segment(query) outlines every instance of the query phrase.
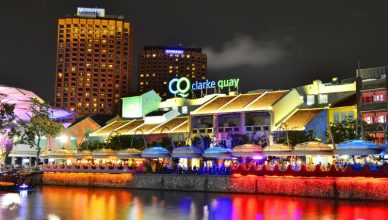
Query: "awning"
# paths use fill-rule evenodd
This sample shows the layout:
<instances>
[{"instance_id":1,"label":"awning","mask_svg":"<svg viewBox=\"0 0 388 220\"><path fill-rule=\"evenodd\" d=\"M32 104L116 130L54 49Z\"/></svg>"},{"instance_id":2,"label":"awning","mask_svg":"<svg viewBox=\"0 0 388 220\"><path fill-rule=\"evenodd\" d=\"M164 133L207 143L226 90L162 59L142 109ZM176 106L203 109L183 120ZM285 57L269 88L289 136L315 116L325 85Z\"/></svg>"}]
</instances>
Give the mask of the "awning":
<instances>
[{"instance_id":1,"label":"awning","mask_svg":"<svg viewBox=\"0 0 388 220\"><path fill-rule=\"evenodd\" d=\"M154 147L148 148L142 151L141 156L144 158L166 158L170 157L170 152L166 149L162 147L158 146Z\"/></svg>"},{"instance_id":2,"label":"awning","mask_svg":"<svg viewBox=\"0 0 388 220\"><path fill-rule=\"evenodd\" d=\"M196 147L192 146L181 146L183 147L178 147L174 149L171 155L176 158L201 158L202 156L203 151L200 149Z\"/></svg>"},{"instance_id":3,"label":"awning","mask_svg":"<svg viewBox=\"0 0 388 220\"><path fill-rule=\"evenodd\" d=\"M302 144L297 144L292 152L293 155L302 156L310 155L321 156L332 156L333 154L333 148L330 146L326 144L316 141L308 141L310 142L300 143Z\"/></svg>"},{"instance_id":4,"label":"awning","mask_svg":"<svg viewBox=\"0 0 388 220\"><path fill-rule=\"evenodd\" d=\"M340 143L335 151L334 151L336 155L358 155L362 156L371 155L376 155L381 153L382 152L382 148L373 143L372 142L360 139L354 139L344 142Z\"/></svg>"},{"instance_id":5,"label":"awning","mask_svg":"<svg viewBox=\"0 0 388 220\"><path fill-rule=\"evenodd\" d=\"M213 146L205 150L203 154L203 157L207 158L220 159L231 159L231 151L232 150L217 146Z\"/></svg>"},{"instance_id":6,"label":"awning","mask_svg":"<svg viewBox=\"0 0 388 220\"><path fill-rule=\"evenodd\" d=\"M74 154L74 157L77 159L92 159L92 152L89 150L82 150L84 151L79 151Z\"/></svg>"},{"instance_id":7,"label":"awning","mask_svg":"<svg viewBox=\"0 0 388 220\"><path fill-rule=\"evenodd\" d=\"M102 150L97 150L92 152L92 154L93 158L104 159L115 159L116 157L116 152L110 149L100 149Z\"/></svg>"},{"instance_id":8,"label":"awning","mask_svg":"<svg viewBox=\"0 0 388 220\"><path fill-rule=\"evenodd\" d=\"M117 153L117 157L120 159L136 158L140 158L141 156L141 151L137 149L133 148L129 148L127 149L118 151Z\"/></svg>"},{"instance_id":9,"label":"awning","mask_svg":"<svg viewBox=\"0 0 388 220\"><path fill-rule=\"evenodd\" d=\"M11 157L31 157L36 158L37 154L37 149L34 148L36 147L31 148L30 145L18 144L16 145L15 145L8 156Z\"/></svg>"},{"instance_id":10,"label":"awning","mask_svg":"<svg viewBox=\"0 0 388 220\"><path fill-rule=\"evenodd\" d=\"M40 158L60 159L70 159L74 158L74 152L69 150L62 149L58 149L56 150L48 151L44 151L40 156Z\"/></svg>"},{"instance_id":11,"label":"awning","mask_svg":"<svg viewBox=\"0 0 388 220\"><path fill-rule=\"evenodd\" d=\"M234 147L232 151L232 155L236 157L251 157L249 158L258 157L262 157L264 156L263 152L263 148L261 146L253 144L244 144L242 145L241 145Z\"/></svg>"},{"instance_id":12,"label":"awning","mask_svg":"<svg viewBox=\"0 0 388 220\"><path fill-rule=\"evenodd\" d=\"M275 144L268 146L264 148L264 152L265 156L291 156L292 154L292 149L290 146L281 144Z\"/></svg>"}]
</instances>

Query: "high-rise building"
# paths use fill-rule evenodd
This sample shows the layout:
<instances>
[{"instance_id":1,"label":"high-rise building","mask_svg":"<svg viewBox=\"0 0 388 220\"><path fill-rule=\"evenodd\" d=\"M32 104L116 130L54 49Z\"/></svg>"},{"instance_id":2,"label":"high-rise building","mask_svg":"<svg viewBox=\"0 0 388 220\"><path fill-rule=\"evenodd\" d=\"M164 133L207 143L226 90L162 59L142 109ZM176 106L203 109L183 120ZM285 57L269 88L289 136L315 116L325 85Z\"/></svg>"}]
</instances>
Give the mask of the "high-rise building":
<instances>
[{"instance_id":1,"label":"high-rise building","mask_svg":"<svg viewBox=\"0 0 388 220\"><path fill-rule=\"evenodd\" d=\"M168 91L168 83L170 79L178 77L185 77L191 80L202 80L207 78L207 55L203 53L201 48L185 48L179 47L175 48L160 46L145 46L139 55L138 89L140 93L151 89L155 90L163 99L172 95Z\"/></svg>"},{"instance_id":2,"label":"high-rise building","mask_svg":"<svg viewBox=\"0 0 388 220\"><path fill-rule=\"evenodd\" d=\"M121 98L129 95L131 78L132 64L132 40L133 32L131 24L125 21L123 16L105 15L105 10L97 8L77 8L77 15L64 17L58 20L58 26L55 93L54 104L57 107L65 108L76 112L78 116L93 114L118 114L121 110Z\"/></svg>"}]
</instances>

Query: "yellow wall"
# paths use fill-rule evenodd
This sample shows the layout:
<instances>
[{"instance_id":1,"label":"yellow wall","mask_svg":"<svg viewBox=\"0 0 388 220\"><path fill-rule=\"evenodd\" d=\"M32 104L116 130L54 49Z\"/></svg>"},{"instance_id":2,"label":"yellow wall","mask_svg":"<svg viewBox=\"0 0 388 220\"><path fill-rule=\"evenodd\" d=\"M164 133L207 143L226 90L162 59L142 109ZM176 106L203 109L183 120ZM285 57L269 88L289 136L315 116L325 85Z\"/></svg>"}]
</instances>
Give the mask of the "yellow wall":
<instances>
[{"instance_id":1,"label":"yellow wall","mask_svg":"<svg viewBox=\"0 0 388 220\"><path fill-rule=\"evenodd\" d=\"M294 89L293 89L283 97L275 103L272 107L273 114L273 118L271 124L271 129L272 131L276 129L276 128L282 120L294 111L299 105L303 104L303 100L300 97L299 93Z\"/></svg>"},{"instance_id":2,"label":"yellow wall","mask_svg":"<svg viewBox=\"0 0 388 220\"><path fill-rule=\"evenodd\" d=\"M353 113L353 118L356 119L357 117L357 110L356 105L352 106L347 106L341 107L329 108L328 111L328 123L334 123L334 113L337 112L341 114L343 112L348 112L352 111ZM343 120L343 118L340 118L340 120Z\"/></svg>"}]
</instances>

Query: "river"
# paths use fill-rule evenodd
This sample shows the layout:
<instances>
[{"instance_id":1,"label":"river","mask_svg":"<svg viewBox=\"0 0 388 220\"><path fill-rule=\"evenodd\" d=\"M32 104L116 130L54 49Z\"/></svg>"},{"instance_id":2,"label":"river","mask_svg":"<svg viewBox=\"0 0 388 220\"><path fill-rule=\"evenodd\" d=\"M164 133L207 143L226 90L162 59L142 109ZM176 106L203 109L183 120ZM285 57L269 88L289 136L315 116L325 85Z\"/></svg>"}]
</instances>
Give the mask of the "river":
<instances>
[{"instance_id":1,"label":"river","mask_svg":"<svg viewBox=\"0 0 388 220\"><path fill-rule=\"evenodd\" d=\"M41 186L30 192L24 191L17 193L0 192L0 219L8 220L17 219L39 220L46 219L54 220L61 219L102 219L160 220L189 219L240 219L244 220L257 219L344 219L388 219L388 203L380 202L338 200L294 197L263 195L214 193L167 191L90 188L52 186Z\"/></svg>"}]
</instances>

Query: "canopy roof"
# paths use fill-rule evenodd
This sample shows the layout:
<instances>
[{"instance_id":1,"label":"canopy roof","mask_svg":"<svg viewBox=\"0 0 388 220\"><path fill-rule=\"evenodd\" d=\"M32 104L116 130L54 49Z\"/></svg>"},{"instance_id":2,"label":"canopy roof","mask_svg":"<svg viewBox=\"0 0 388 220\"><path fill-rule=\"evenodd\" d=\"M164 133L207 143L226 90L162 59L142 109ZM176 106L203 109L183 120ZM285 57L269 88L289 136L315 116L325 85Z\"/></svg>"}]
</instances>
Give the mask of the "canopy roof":
<instances>
[{"instance_id":1,"label":"canopy roof","mask_svg":"<svg viewBox=\"0 0 388 220\"><path fill-rule=\"evenodd\" d=\"M77 159L92 159L92 152L89 150L82 150L84 151L79 151L74 154L74 157Z\"/></svg>"},{"instance_id":2,"label":"canopy roof","mask_svg":"<svg viewBox=\"0 0 388 220\"><path fill-rule=\"evenodd\" d=\"M371 155L380 154L382 150L383 149L379 147L375 144L369 141L364 140L360 139L355 139L340 143L335 151L335 154L340 155Z\"/></svg>"},{"instance_id":3,"label":"canopy roof","mask_svg":"<svg viewBox=\"0 0 388 220\"><path fill-rule=\"evenodd\" d=\"M263 148L261 146L253 144L244 144L242 145L241 145L234 147L232 151L232 155L236 157L244 157L265 156L261 153L263 152Z\"/></svg>"},{"instance_id":4,"label":"canopy roof","mask_svg":"<svg viewBox=\"0 0 388 220\"><path fill-rule=\"evenodd\" d=\"M144 158L166 158L170 157L170 152L166 149L162 147L158 146L154 147L148 148L142 151L141 156Z\"/></svg>"},{"instance_id":5,"label":"canopy roof","mask_svg":"<svg viewBox=\"0 0 388 220\"><path fill-rule=\"evenodd\" d=\"M90 136L96 136L107 137L111 134L118 135L134 135L136 131L141 130L145 134L161 134L161 132L166 133L185 133L189 132L188 121L188 116L180 116L182 117L177 117L162 123L152 124L145 124L143 119L125 120L120 120L114 121L101 128L90 134ZM136 134L141 134L141 132L137 132Z\"/></svg>"},{"instance_id":6,"label":"canopy roof","mask_svg":"<svg viewBox=\"0 0 388 220\"><path fill-rule=\"evenodd\" d=\"M294 151L292 151L292 154L295 155L299 156L314 155L333 155L333 148L330 146L326 144L316 141L311 141L307 142L298 144L294 147Z\"/></svg>"},{"instance_id":7,"label":"canopy roof","mask_svg":"<svg viewBox=\"0 0 388 220\"><path fill-rule=\"evenodd\" d=\"M178 147L174 149L171 155L173 156L171 157L182 158L201 158L202 156L203 151L200 149L196 147L192 146L181 146L183 147Z\"/></svg>"},{"instance_id":8,"label":"canopy roof","mask_svg":"<svg viewBox=\"0 0 388 220\"><path fill-rule=\"evenodd\" d=\"M11 157L36 157L37 155L37 150L34 146L32 149L29 145L20 144L16 144L18 145L15 145L8 156Z\"/></svg>"},{"instance_id":9,"label":"canopy roof","mask_svg":"<svg viewBox=\"0 0 388 220\"><path fill-rule=\"evenodd\" d=\"M40 158L44 158L61 159L70 159L74 157L74 152L69 150L61 149L56 149L58 150L48 151L44 151L40 156Z\"/></svg>"},{"instance_id":10,"label":"canopy roof","mask_svg":"<svg viewBox=\"0 0 388 220\"><path fill-rule=\"evenodd\" d=\"M141 156L141 151L137 149L133 148L129 148L127 149L121 150L117 152L117 157L121 159L136 158L142 157Z\"/></svg>"},{"instance_id":11,"label":"canopy roof","mask_svg":"<svg viewBox=\"0 0 388 220\"><path fill-rule=\"evenodd\" d=\"M110 149L100 149L102 150L93 151L92 154L93 158L115 158L116 156L116 152Z\"/></svg>"},{"instance_id":12,"label":"canopy roof","mask_svg":"<svg viewBox=\"0 0 388 220\"><path fill-rule=\"evenodd\" d=\"M324 109L299 109L296 111L284 122L288 129L291 130L304 130L306 125L322 111Z\"/></svg>"},{"instance_id":13,"label":"canopy roof","mask_svg":"<svg viewBox=\"0 0 388 220\"><path fill-rule=\"evenodd\" d=\"M0 84L0 98L2 103L15 104L15 115L20 119L25 121L29 121L31 115L29 111L30 103L31 98L35 98L43 102L41 98L34 93L30 91L18 88L8 86ZM52 115L51 118L56 119L62 119L71 118L74 114L73 112L62 109L55 108L51 108Z\"/></svg>"},{"instance_id":14,"label":"canopy roof","mask_svg":"<svg viewBox=\"0 0 388 220\"><path fill-rule=\"evenodd\" d=\"M292 149L290 146L282 144L272 144L274 145L270 145L264 148L264 154L267 156L288 156L292 155Z\"/></svg>"},{"instance_id":15,"label":"canopy roof","mask_svg":"<svg viewBox=\"0 0 388 220\"><path fill-rule=\"evenodd\" d=\"M268 91L264 93L258 93L244 94L228 96L218 96L202 106L191 113L193 115L209 114L218 113L249 111L270 110L274 104L286 94L289 90L282 90L280 91Z\"/></svg>"},{"instance_id":16,"label":"canopy roof","mask_svg":"<svg viewBox=\"0 0 388 220\"><path fill-rule=\"evenodd\" d=\"M230 159L231 157L231 151L232 150L217 146L213 146L205 150L203 154L203 157L207 158L222 159Z\"/></svg>"}]
</instances>

